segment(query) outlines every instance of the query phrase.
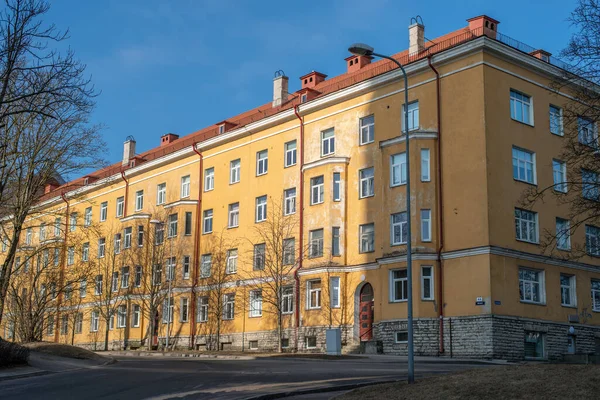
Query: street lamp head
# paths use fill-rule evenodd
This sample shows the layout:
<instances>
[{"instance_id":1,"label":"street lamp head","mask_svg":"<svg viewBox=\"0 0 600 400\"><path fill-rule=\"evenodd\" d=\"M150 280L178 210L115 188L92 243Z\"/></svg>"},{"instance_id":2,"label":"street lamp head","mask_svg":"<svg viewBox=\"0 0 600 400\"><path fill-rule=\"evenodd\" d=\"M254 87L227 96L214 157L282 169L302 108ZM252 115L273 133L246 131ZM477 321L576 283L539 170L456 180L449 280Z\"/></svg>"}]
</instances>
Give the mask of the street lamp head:
<instances>
[{"instance_id":1,"label":"street lamp head","mask_svg":"<svg viewBox=\"0 0 600 400\"><path fill-rule=\"evenodd\" d=\"M362 56L371 56L374 52L374 48L363 43L356 43L354 44L348 48L349 52L355 55Z\"/></svg>"}]
</instances>

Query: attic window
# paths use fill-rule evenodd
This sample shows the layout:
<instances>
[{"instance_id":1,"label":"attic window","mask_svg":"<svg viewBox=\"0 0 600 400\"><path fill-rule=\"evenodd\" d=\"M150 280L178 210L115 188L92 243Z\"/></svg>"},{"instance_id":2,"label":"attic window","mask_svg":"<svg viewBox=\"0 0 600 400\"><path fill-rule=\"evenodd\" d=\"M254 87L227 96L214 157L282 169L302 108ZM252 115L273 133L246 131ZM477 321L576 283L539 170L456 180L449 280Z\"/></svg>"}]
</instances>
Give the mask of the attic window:
<instances>
[{"instance_id":1,"label":"attic window","mask_svg":"<svg viewBox=\"0 0 600 400\"><path fill-rule=\"evenodd\" d=\"M308 83L308 79L305 79L304 82L305 84Z\"/></svg>"},{"instance_id":2,"label":"attic window","mask_svg":"<svg viewBox=\"0 0 600 400\"><path fill-rule=\"evenodd\" d=\"M491 23L491 29L494 30L494 23Z\"/></svg>"},{"instance_id":3,"label":"attic window","mask_svg":"<svg viewBox=\"0 0 600 400\"><path fill-rule=\"evenodd\" d=\"M541 60L545 62L549 62L549 56L547 54L543 54L542 52L541 56Z\"/></svg>"},{"instance_id":4,"label":"attic window","mask_svg":"<svg viewBox=\"0 0 600 400\"><path fill-rule=\"evenodd\" d=\"M485 21L485 27L488 28L489 26L489 21Z\"/></svg>"},{"instance_id":5,"label":"attic window","mask_svg":"<svg viewBox=\"0 0 600 400\"><path fill-rule=\"evenodd\" d=\"M307 100L307 94L302 94L301 97L301 103L305 103Z\"/></svg>"},{"instance_id":6,"label":"attic window","mask_svg":"<svg viewBox=\"0 0 600 400\"><path fill-rule=\"evenodd\" d=\"M87 178L84 178L84 186L87 186L89 183L89 178L85 177Z\"/></svg>"},{"instance_id":7,"label":"attic window","mask_svg":"<svg viewBox=\"0 0 600 400\"><path fill-rule=\"evenodd\" d=\"M130 168L136 167L135 166L135 160L131 160L130 164Z\"/></svg>"},{"instance_id":8,"label":"attic window","mask_svg":"<svg viewBox=\"0 0 600 400\"><path fill-rule=\"evenodd\" d=\"M218 132L219 134L223 134L225 131L225 125L223 124L224 125L219 125Z\"/></svg>"}]
</instances>

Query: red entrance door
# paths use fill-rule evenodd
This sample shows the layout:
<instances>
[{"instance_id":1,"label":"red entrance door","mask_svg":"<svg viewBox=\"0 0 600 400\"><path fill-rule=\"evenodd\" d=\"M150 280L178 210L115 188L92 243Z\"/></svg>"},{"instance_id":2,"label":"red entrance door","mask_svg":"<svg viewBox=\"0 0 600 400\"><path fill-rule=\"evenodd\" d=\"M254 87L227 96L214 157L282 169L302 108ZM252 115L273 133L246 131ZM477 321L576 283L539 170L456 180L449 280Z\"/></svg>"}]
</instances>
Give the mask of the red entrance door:
<instances>
[{"instance_id":1,"label":"red entrance door","mask_svg":"<svg viewBox=\"0 0 600 400\"><path fill-rule=\"evenodd\" d=\"M359 333L361 341L367 341L372 339L373 335L372 328L374 313L374 302L373 289L371 285L368 283L362 287L360 294L360 303L359 320L360 326Z\"/></svg>"}]
</instances>

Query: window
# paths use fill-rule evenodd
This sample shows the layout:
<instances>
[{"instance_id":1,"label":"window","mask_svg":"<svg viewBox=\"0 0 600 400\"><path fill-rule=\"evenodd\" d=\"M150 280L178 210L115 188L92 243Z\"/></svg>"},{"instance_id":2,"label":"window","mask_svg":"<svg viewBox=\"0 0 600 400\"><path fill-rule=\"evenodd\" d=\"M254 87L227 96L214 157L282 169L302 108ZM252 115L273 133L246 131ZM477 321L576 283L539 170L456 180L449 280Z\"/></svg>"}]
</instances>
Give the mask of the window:
<instances>
[{"instance_id":1,"label":"window","mask_svg":"<svg viewBox=\"0 0 600 400\"><path fill-rule=\"evenodd\" d=\"M89 227L91 225L92 221L92 207L87 207L84 212L84 225L85 227Z\"/></svg>"},{"instance_id":2,"label":"window","mask_svg":"<svg viewBox=\"0 0 600 400\"><path fill-rule=\"evenodd\" d=\"M166 280L171 282L175 280L176 276L176 257L168 257L165 262L166 268Z\"/></svg>"},{"instance_id":3,"label":"window","mask_svg":"<svg viewBox=\"0 0 600 400\"><path fill-rule=\"evenodd\" d=\"M210 191L214 189L214 169L212 166L211 168L207 168L205 171L204 184L204 190L205 192Z\"/></svg>"},{"instance_id":4,"label":"window","mask_svg":"<svg viewBox=\"0 0 600 400\"><path fill-rule=\"evenodd\" d=\"M140 326L141 308L139 305L133 305L132 308L132 327L138 327Z\"/></svg>"},{"instance_id":5,"label":"window","mask_svg":"<svg viewBox=\"0 0 600 400\"><path fill-rule=\"evenodd\" d=\"M76 230L77 224L78 213L74 212L70 214L70 231L73 232Z\"/></svg>"},{"instance_id":6,"label":"window","mask_svg":"<svg viewBox=\"0 0 600 400\"><path fill-rule=\"evenodd\" d=\"M571 246L570 239L570 224L568 220L560 218L556 218L556 244L558 249L563 250L569 250Z\"/></svg>"},{"instance_id":7,"label":"window","mask_svg":"<svg viewBox=\"0 0 600 400\"><path fill-rule=\"evenodd\" d=\"M395 332L395 342L400 344L409 342L408 341L408 332L406 331L399 331Z\"/></svg>"},{"instance_id":8,"label":"window","mask_svg":"<svg viewBox=\"0 0 600 400\"><path fill-rule=\"evenodd\" d=\"M129 266L125 266L121 268L121 288L127 288L129 287L129 283L130 271Z\"/></svg>"},{"instance_id":9,"label":"window","mask_svg":"<svg viewBox=\"0 0 600 400\"><path fill-rule=\"evenodd\" d=\"M186 198L190 196L190 175L186 175L181 178L181 190L180 197L182 198Z\"/></svg>"},{"instance_id":10,"label":"window","mask_svg":"<svg viewBox=\"0 0 600 400\"><path fill-rule=\"evenodd\" d=\"M136 192L135 203L135 211L140 211L143 209L144 201L144 195L143 190L140 190Z\"/></svg>"},{"instance_id":11,"label":"window","mask_svg":"<svg viewBox=\"0 0 600 400\"><path fill-rule=\"evenodd\" d=\"M434 300L433 271L433 266L421 266L421 300Z\"/></svg>"},{"instance_id":12,"label":"window","mask_svg":"<svg viewBox=\"0 0 600 400\"><path fill-rule=\"evenodd\" d=\"M113 272L112 275L111 289L113 292L117 292L119 288L119 273L117 272Z\"/></svg>"},{"instance_id":13,"label":"window","mask_svg":"<svg viewBox=\"0 0 600 400\"><path fill-rule=\"evenodd\" d=\"M31 227L29 227L28 229L27 227L26 233L25 244L27 245L31 245L32 242L33 232Z\"/></svg>"},{"instance_id":14,"label":"window","mask_svg":"<svg viewBox=\"0 0 600 400\"><path fill-rule=\"evenodd\" d=\"M600 311L600 281L598 280L591 280L591 287L592 307L593 311Z\"/></svg>"},{"instance_id":15,"label":"window","mask_svg":"<svg viewBox=\"0 0 600 400\"><path fill-rule=\"evenodd\" d=\"M359 197L362 198L374 196L374 167L363 169L359 171L360 186L360 190Z\"/></svg>"},{"instance_id":16,"label":"window","mask_svg":"<svg viewBox=\"0 0 600 400\"><path fill-rule=\"evenodd\" d=\"M98 258L103 258L105 255L105 246L106 242L105 238L100 238L98 242Z\"/></svg>"},{"instance_id":17,"label":"window","mask_svg":"<svg viewBox=\"0 0 600 400\"><path fill-rule=\"evenodd\" d=\"M137 230L137 243L138 247L143 247L144 241L144 226L142 225L138 225Z\"/></svg>"},{"instance_id":18,"label":"window","mask_svg":"<svg viewBox=\"0 0 600 400\"><path fill-rule=\"evenodd\" d=\"M534 184L536 179L535 174L535 153L534 153L514 147L512 148L513 166L513 178L516 180Z\"/></svg>"},{"instance_id":19,"label":"window","mask_svg":"<svg viewBox=\"0 0 600 400\"><path fill-rule=\"evenodd\" d=\"M58 217L55 219L54 228L54 236L59 236L61 231L61 219L62 218Z\"/></svg>"},{"instance_id":20,"label":"window","mask_svg":"<svg viewBox=\"0 0 600 400\"><path fill-rule=\"evenodd\" d=\"M333 227L332 230L332 248L331 250L332 256L337 256L341 255L340 246L340 228L338 227Z\"/></svg>"},{"instance_id":21,"label":"window","mask_svg":"<svg viewBox=\"0 0 600 400\"><path fill-rule=\"evenodd\" d=\"M600 183L598 175L596 172L584 169L583 168L581 172L582 178L582 194L585 199L596 201L600 201L600 189L599 187Z\"/></svg>"},{"instance_id":22,"label":"window","mask_svg":"<svg viewBox=\"0 0 600 400\"><path fill-rule=\"evenodd\" d=\"M102 222L106 221L107 217L108 202L102 202L100 206L100 222Z\"/></svg>"},{"instance_id":23,"label":"window","mask_svg":"<svg viewBox=\"0 0 600 400\"><path fill-rule=\"evenodd\" d=\"M292 188L284 190L284 215L290 215L295 213L296 211L296 188Z\"/></svg>"},{"instance_id":24,"label":"window","mask_svg":"<svg viewBox=\"0 0 600 400\"><path fill-rule=\"evenodd\" d=\"M408 233L407 228L407 212L402 212L400 213L396 213L391 215L391 245L398 245L407 243L407 237Z\"/></svg>"},{"instance_id":25,"label":"window","mask_svg":"<svg viewBox=\"0 0 600 400\"><path fill-rule=\"evenodd\" d=\"M543 271L539 271L525 268L519 268L519 284L520 300L523 302L540 303L538 304L544 303Z\"/></svg>"},{"instance_id":26,"label":"window","mask_svg":"<svg viewBox=\"0 0 600 400\"><path fill-rule=\"evenodd\" d=\"M395 186L406 184L406 153L399 153L401 154L391 155L391 165L390 186L394 187Z\"/></svg>"},{"instance_id":27,"label":"window","mask_svg":"<svg viewBox=\"0 0 600 400\"><path fill-rule=\"evenodd\" d=\"M153 270L152 281L153 285L160 285L162 281L162 265L160 264L156 264L153 266Z\"/></svg>"},{"instance_id":28,"label":"window","mask_svg":"<svg viewBox=\"0 0 600 400\"><path fill-rule=\"evenodd\" d=\"M256 171L256 175L258 176L266 174L268 171L268 150L264 150L257 152Z\"/></svg>"},{"instance_id":29,"label":"window","mask_svg":"<svg viewBox=\"0 0 600 400\"><path fill-rule=\"evenodd\" d=\"M230 184L234 184L239 182L240 180L240 170L241 160L237 159L230 162Z\"/></svg>"},{"instance_id":30,"label":"window","mask_svg":"<svg viewBox=\"0 0 600 400\"><path fill-rule=\"evenodd\" d=\"M360 145L371 143L374 141L374 115L371 115L360 119L359 127L360 131Z\"/></svg>"},{"instance_id":31,"label":"window","mask_svg":"<svg viewBox=\"0 0 600 400\"><path fill-rule=\"evenodd\" d=\"M98 275L95 277L94 294L96 295L100 295L102 294L103 286L103 277L102 275Z\"/></svg>"},{"instance_id":32,"label":"window","mask_svg":"<svg viewBox=\"0 0 600 400\"><path fill-rule=\"evenodd\" d=\"M233 203L228 206L228 227L231 228L238 227L239 225L239 203Z\"/></svg>"},{"instance_id":33,"label":"window","mask_svg":"<svg viewBox=\"0 0 600 400\"><path fill-rule=\"evenodd\" d=\"M421 241L425 242L429 242L432 240L431 237L431 210L427 209L422 209L420 213L421 219Z\"/></svg>"},{"instance_id":34,"label":"window","mask_svg":"<svg viewBox=\"0 0 600 400\"><path fill-rule=\"evenodd\" d=\"M553 174L554 191L566 193L567 191L567 184L566 165L565 163L557 160L552 160Z\"/></svg>"},{"instance_id":35,"label":"window","mask_svg":"<svg viewBox=\"0 0 600 400\"><path fill-rule=\"evenodd\" d=\"M250 340L248 346L249 350L258 350L258 340Z\"/></svg>"},{"instance_id":36,"label":"window","mask_svg":"<svg viewBox=\"0 0 600 400\"><path fill-rule=\"evenodd\" d=\"M115 254L119 254L121 250L121 235L120 233L116 233L114 237L114 252Z\"/></svg>"},{"instance_id":37,"label":"window","mask_svg":"<svg viewBox=\"0 0 600 400\"><path fill-rule=\"evenodd\" d=\"M265 264L266 245L264 243L262 244L258 244L254 245L253 264L253 269L256 270L264 270Z\"/></svg>"},{"instance_id":38,"label":"window","mask_svg":"<svg viewBox=\"0 0 600 400\"><path fill-rule=\"evenodd\" d=\"M324 199L324 176L320 176L311 178L311 205L323 203Z\"/></svg>"},{"instance_id":39,"label":"window","mask_svg":"<svg viewBox=\"0 0 600 400\"><path fill-rule=\"evenodd\" d=\"M334 129L332 128L321 132L321 157L325 156L330 155L335 153L335 140Z\"/></svg>"},{"instance_id":40,"label":"window","mask_svg":"<svg viewBox=\"0 0 600 400\"><path fill-rule=\"evenodd\" d=\"M185 212L185 218L184 235L188 236L192 234L192 212Z\"/></svg>"},{"instance_id":41,"label":"window","mask_svg":"<svg viewBox=\"0 0 600 400\"><path fill-rule=\"evenodd\" d=\"M237 272L238 249L231 249L227 251L226 269L226 273L229 274L233 274Z\"/></svg>"},{"instance_id":42,"label":"window","mask_svg":"<svg viewBox=\"0 0 600 400\"><path fill-rule=\"evenodd\" d=\"M589 119L582 117L578 117L578 138L580 143L593 148L597 148L597 132L596 127L594 122Z\"/></svg>"},{"instance_id":43,"label":"window","mask_svg":"<svg viewBox=\"0 0 600 400\"><path fill-rule=\"evenodd\" d=\"M185 298L181 298L180 303L180 322L184 323L188 322L189 306L189 299L184 297Z\"/></svg>"},{"instance_id":44,"label":"window","mask_svg":"<svg viewBox=\"0 0 600 400\"><path fill-rule=\"evenodd\" d=\"M163 300L163 306L162 319L163 323L168 323L166 322L172 323L173 321L174 307L174 301L172 297L168 297L167 299Z\"/></svg>"},{"instance_id":45,"label":"window","mask_svg":"<svg viewBox=\"0 0 600 400\"><path fill-rule=\"evenodd\" d=\"M225 125L223 124L224 125L219 125L218 128L218 134L222 134L225 133Z\"/></svg>"},{"instance_id":46,"label":"window","mask_svg":"<svg viewBox=\"0 0 600 400\"><path fill-rule=\"evenodd\" d=\"M373 252L374 250L374 242L375 238L374 223L360 225L359 229L360 241L360 253Z\"/></svg>"},{"instance_id":47,"label":"window","mask_svg":"<svg viewBox=\"0 0 600 400\"><path fill-rule=\"evenodd\" d=\"M131 248L132 238L132 227L126 227L124 231L124 243L123 247L126 249Z\"/></svg>"},{"instance_id":48,"label":"window","mask_svg":"<svg viewBox=\"0 0 600 400\"><path fill-rule=\"evenodd\" d=\"M411 131L419 129L419 105L418 101L416 101L408 104L408 131ZM403 132L406 132L406 128L404 127L405 119L404 112L406 112L406 107L407 106L403 105L403 109L402 124Z\"/></svg>"},{"instance_id":49,"label":"window","mask_svg":"<svg viewBox=\"0 0 600 400\"><path fill-rule=\"evenodd\" d=\"M205 254L201 256L201 278L205 278L210 277L211 274L212 256L211 254Z\"/></svg>"},{"instance_id":50,"label":"window","mask_svg":"<svg viewBox=\"0 0 600 400\"><path fill-rule=\"evenodd\" d=\"M281 299L282 303L281 310L283 314L289 314L293 312L294 297L293 294L293 287L291 286L286 286L282 288L282 294Z\"/></svg>"},{"instance_id":51,"label":"window","mask_svg":"<svg viewBox=\"0 0 600 400\"><path fill-rule=\"evenodd\" d=\"M285 162L284 166L289 167L295 165L297 161L297 155L296 146L297 148L296 140L285 143Z\"/></svg>"},{"instance_id":52,"label":"window","mask_svg":"<svg viewBox=\"0 0 600 400\"><path fill-rule=\"evenodd\" d=\"M191 261L190 256L186 255L184 256L183 257L183 279L189 279L190 277L190 273Z\"/></svg>"},{"instance_id":53,"label":"window","mask_svg":"<svg viewBox=\"0 0 600 400\"><path fill-rule=\"evenodd\" d=\"M334 174L333 172L333 201L337 202L342 200L341 199L341 175L339 172L335 172Z\"/></svg>"},{"instance_id":54,"label":"window","mask_svg":"<svg viewBox=\"0 0 600 400\"><path fill-rule=\"evenodd\" d=\"M126 326L127 314L127 310L126 305L121 305L118 307L117 314L117 328L125 328Z\"/></svg>"},{"instance_id":55,"label":"window","mask_svg":"<svg viewBox=\"0 0 600 400\"><path fill-rule=\"evenodd\" d=\"M531 100L530 96L521 93L514 90L510 90L510 114L512 119L521 122L532 125Z\"/></svg>"},{"instance_id":56,"label":"window","mask_svg":"<svg viewBox=\"0 0 600 400\"><path fill-rule=\"evenodd\" d=\"M99 329L99 312L97 311L92 311L91 314L90 331L93 332L97 332Z\"/></svg>"},{"instance_id":57,"label":"window","mask_svg":"<svg viewBox=\"0 0 600 400\"><path fill-rule=\"evenodd\" d=\"M524 348L524 357L527 359L541 359L545 358L544 347L544 334L539 332L525 331Z\"/></svg>"},{"instance_id":58,"label":"window","mask_svg":"<svg viewBox=\"0 0 600 400\"><path fill-rule=\"evenodd\" d=\"M551 105L549 107L549 118L550 132L556 135L563 136L563 129L562 112L561 108Z\"/></svg>"},{"instance_id":59,"label":"window","mask_svg":"<svg viewBox=\"0 0 600 400\"><path fill-rule=\"evenodd\" d=\"M330 277L329 287L330 293L330 307L333 308L337 308L341 307L340 294L341 294L340 281L340 277Z\"/></svg>"},{"instance_id":60,"label":"window","mask_svg":"<svg viewBox=\"0 0 600 400\"><path fill-rule=\"evenodd\" d=\"M309 257L319 257L323 256L323 229L316 229L318 230L313 230L309 232Z\"/></svg>"},{"instance_id":61,"label":"window","mask_svg":"<svg viewBox=\"0 0 600 400\"><path fill-rule=\"evenodd\" d=\"M85 298L87 294L87 280L85 279L83 279L80 283L79 293L81 298Z\"/></svg>"},{"instance_id":62,"label":"window","mask_svg":"<svg viewBox=\"0 0 600 400\"><path fill-rule=\"evenodd\" d=\"M209 210L205 210L203 214L203 233L205 234L212 233L213 227L213 210L211 209Z\"/></svg>"},{"instance_id":63,"label":"window","mask_svg":"<svg viewBox=\"0 0 600 400\"><path fill-rule=\"evenodd\" d=\"M164 241L164 223L160 222L155 225L155 244L158 245L162 244Z\"/></svg>"},{"instance_id":64,"label":"window","mask_svg":"<svg viewBox=\"0 0 600 400\"><path fill-rule=\"evenodd\" d=\"M406 301L408 298L408 287L407 272L406 268L401 270L394 270L390 271L390 301L395 302Z\"/></svg>"},{"instance_id":65,"label":"window","mask_svg":"<svg viewBox=\"0 0 600 400\"><path fill-rule=\"evenodd\" d=\"M288 238L283 240L283 249L282 251L283 255L283 265L293 265L295 262L295 238Z\"/></svg>"},{"instance_id":66,"label":"window","mask_svg":"<svg viewBox=\"0 0 600 400\"><path fill-rule=\"evenodd\" d=\"M423 182L427 182L431 180L430 171L430 150L428 149L421 149L421 181Z\"/></svg>"},{"instance_id":67,"label":"window","mask_svg":"<svg viewBox=\"0 0 600 400\"><path fill-rule=\"evenodd\" d=\"M116 217L119 218L124 216L124 197L118 197L116 201Z\"/></svg>"},{"instance_id":68,"label":"window","mask_svg":"<svg viewBox=\"0 0 600 400\"><path fill-rule=\"evenodd\" d=\"M515 217L516 239L519 240L533 243L537 243L538 239L538 231L537 227L538 217L537 213L530 211L515 208Z\"/></svg>"},{"instance_id":69,"label":"window","mask_svg":"<svg viewBox=\"0 0 600 400\"><path fill-rule=\"evenodd\" d=\"M109 314L109 329L112 330L114 329L114 311L110 311Z\"/></svg>"},{"instance_id":70,"label":"window","mask_svg":"<svg viewBox=\"0 0 600 400\"><path fill-rule=\"evenodd\" d=\"M65 290L64 288L65 294L65 300L69 300L72 298L73 288L72 290L72 285L73 284L69 283L65 285ZM26 290L25 288L24 290Z\"/></svg>"},{"instance_id":71,"label":"window","mask_svg":"<svg viewBox=\"0 0 600 400\"><path fill-rule=\"evenodd\" d=\"M585 225L586 247L586 252L590 255L596 256L600 256L600 228L593 226L589 225Z\"/></svg>"},{"instance_id":72,"label":"window","mask_svg":"<svg viewBox=\"0 0 600 400\"><path fill-rule=\"evenodd\" d=\"M317 309L321 308L321 280L308 280L307 283L307 295L308 301L307 303L308 309Z\"/></svg>"},{"instance_id":73,"label":"window","mask_svg":"<svg viewBox=\"0 0 600 400\"><path fill-rule=\"evenodd\" d=\"M223 319L226 320L231 320L234 318L235 312L235 294L225 294L224 297L223 305L224 305L223 315Z\"/></svg>"},{"instance_id":74,"label":"window","mask_svg":"<svg viewBox=\"0 0 600 400\"><path fill-rule=\"evenodd\" d=\"M250 292L250 317L261 317L262 315L262 291L260 290L254 290Z\"/></svg>"},{"instance_id":75,"label":"window","mask_svg":"<svg viewBox=\"0 0 600 400\"><path fill-rule=\"evenodd\" d=\"M172 238L177 236L178 226L178 214L170 214L168 218L168 238Z\"/></svg>"},{"instance_id":76,"label":"window","mask_svg":"<svg viewBox=\"0 0 600 400\"><path fill-rule=\"evenodd\" d=\"M265 195L266 196L261 196L256 198L256 222L258 222L265 221L267 217L267 196Z\"/></svg>"},{"instance_id":77,"label":"window","mask_svg":"<svg viewBox=\"0 0 600 400\"><path fill-rule=\"evenodd\" d=\"M83 313L80 312L75 315L74 328L75 335L76 334L80 334L82 333L83 323Z\"/></svg>"},{"instance_id":78,"label":"window","mask_svg":"<svg viewBox=\"0 0 600 400\"><path fill-rule=\"evenodd\" d=\"M305 336L306 348L309 349L313 349L317 347L317 340L316 336L307 336L306 338Z\"/></svg>"},{"instance_id":79,"label":"window","mask_svg":"<svg viewBox=\"0 0 600 400\"><path fill-rule=\"evenodd\" d=\"M162 183L157 185L157 200L156 205L161 205L165 203L166 201L166 183Z\"/></svg>"},{"instance_id":80,"label":"window","mask_svg":"<svg viewBox=\"0 0 600 400\"><path fill-rule=\"evenodd\" d=\"M74 246L69 246L67 250L67 265L72 265L74 264L75 250Z\"/></svg>"},{"instance_id":81,"label":"window","mask_svg":"<svg viewBox=\"0 0 600 400\"><path fill-rule=\"evenodd\" d=\"M197 321L200 322L206 322L208 319L208 307L209 301L208 297L199 297L197 301L198 302L197 311Z\"/></svg>"},{"instance_id":82,"label":"window","mask_svg":"<svg viewBox=\"0 0 600 400\"><path fill-rule=\"evenodd\" d=\"M560 274L561 301L561 305L573 307L577 305L576 289L575 287L576 281L574 275Z\"/></svg>"},{"instance_id":83,"label":"window","mask_svg":"<svg viewBox=\"0 0 600 400\"><path fill-rule=\"evenodd\" d=\"M139 265L135 267L135 272L134 283L135 287L139 287L141 286L142 278L142 266L139 266Z\"/></svg>"}]
</instances>

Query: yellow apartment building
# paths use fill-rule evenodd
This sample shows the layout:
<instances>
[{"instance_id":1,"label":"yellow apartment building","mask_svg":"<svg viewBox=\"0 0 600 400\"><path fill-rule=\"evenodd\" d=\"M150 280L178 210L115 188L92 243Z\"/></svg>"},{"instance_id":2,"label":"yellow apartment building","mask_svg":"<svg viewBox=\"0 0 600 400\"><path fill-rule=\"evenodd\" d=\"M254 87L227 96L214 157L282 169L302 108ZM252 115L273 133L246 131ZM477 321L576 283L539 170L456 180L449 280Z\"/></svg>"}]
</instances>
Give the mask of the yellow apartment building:
<instances>
[{"instance_id":1,"label":"yellow apartment building","mask_svg":"<svg viewBox=\"0 0 600 400\"><path fill-rule=\"evenodd\" d=\"M560 112L571 100L568 87L557 91L550 86L563 69L547 52L523 45L497 32L499 22L485 15L469 19L467 26L432 41L425 41L423 25L411 24L409 49L393 56L405 66L409 81L409 105L404 104L402 74L390 61L361 56L346 57L347 73L331 78L315 70L300 78L301 88L290 94L288 77L281 73L275 75L273 101L183 137L172 134L162 135L159 147L137 154L133 137L125 141L123 161L66 184L48 184L37 213L21 236L20 271L13 278L25 288L32 284L22 263L52 264L62 285L73 276L72 288L58 293L48 308L43 339L101 349L107 334L110 348L169 347L200 349L276 350L279 344L285 351L325 351L325 329L341 328L343 351L355 351L367 342L387 354L406 354L407 321L406 220L412 220L415 350L416 354L515 359L556 359L569 352L600 351L600 267L596 246L591 246L586 257L570 262L569 247L600 240L600 227L580 227L559 248L564 257L544 254L540 242L543 232L566 226L569 206L549 201L524 209L520 198L530 185L550 186L567 175L559 158L564 142L564 128ZM411 216L406 215L406 162L411 162ZM18 340L15 323L5 317L3 337ZM410 136L410 160L406 160L405 129ZM401 127L403 112L409 112L409 127Z\"/></svg>"}]
</instances>

